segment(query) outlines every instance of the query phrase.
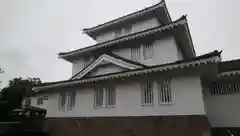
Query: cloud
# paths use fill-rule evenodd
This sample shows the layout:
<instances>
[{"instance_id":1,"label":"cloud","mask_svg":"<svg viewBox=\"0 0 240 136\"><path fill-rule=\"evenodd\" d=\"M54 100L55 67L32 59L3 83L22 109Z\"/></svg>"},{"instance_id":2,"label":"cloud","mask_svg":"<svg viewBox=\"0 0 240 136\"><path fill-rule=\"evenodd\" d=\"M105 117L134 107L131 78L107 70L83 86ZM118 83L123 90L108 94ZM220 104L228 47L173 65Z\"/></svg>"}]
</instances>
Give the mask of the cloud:
<instances>
[{"instance_id":1,"label":"cloud","mask_svg":"<svg viewBox=\"0 0 240 136\"><path fill-rule=\"evenodd\" d=\"M143 0L106 0L102 1L96 0L42 0L38 1L28 0L8 0L0 2L0 65L6 72L0 75L0 80L4 80L2 86L7 84L8 80L12 78L21 76L26 77L39 77L45 81L51 81L67 79L71 76L71 64L65 61L58 59L56 54L59 52L67 51L84 47L91 45L95 43L92 39L81 33L81 29L94 26L135 11L159 2L159 0L153 0L149 1ZM188 14L188 20L193 40L195 45L196 51L198 55L217 49L223 49L224 59L226 60L240 57L238 51L239 39L238 41L239 27L238 6L240 3L239 1L231 0L227 2L224 0L167 0L167 5L173 20L185 14Z\"/></svg>"}]
</instances>

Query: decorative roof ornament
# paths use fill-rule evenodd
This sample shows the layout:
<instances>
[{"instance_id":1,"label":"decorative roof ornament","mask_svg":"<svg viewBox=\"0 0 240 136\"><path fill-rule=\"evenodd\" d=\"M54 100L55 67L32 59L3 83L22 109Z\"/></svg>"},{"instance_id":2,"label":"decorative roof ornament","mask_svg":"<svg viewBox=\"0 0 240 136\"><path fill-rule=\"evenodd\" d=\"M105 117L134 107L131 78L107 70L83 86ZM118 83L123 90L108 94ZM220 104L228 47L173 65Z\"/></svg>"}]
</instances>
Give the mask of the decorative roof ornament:
<instances>
[{"instance_id":1,"label":"decorative roof ornament","mask_svg":"<svg viewBox=\"0 0 240 136\"><path fill-rule=\"evenodd\" d=\"M103 54L94 61L80 71L71 78L70 80L75 79L79 79L81 78L94 69L98 66L103 64L110 63L114 64L120 67L125 68L130 70L135 69L146 67L145 65L129 60L126 59L119 56L115 55L114 56L109 54Z\"/></svg>"}]
</instances>

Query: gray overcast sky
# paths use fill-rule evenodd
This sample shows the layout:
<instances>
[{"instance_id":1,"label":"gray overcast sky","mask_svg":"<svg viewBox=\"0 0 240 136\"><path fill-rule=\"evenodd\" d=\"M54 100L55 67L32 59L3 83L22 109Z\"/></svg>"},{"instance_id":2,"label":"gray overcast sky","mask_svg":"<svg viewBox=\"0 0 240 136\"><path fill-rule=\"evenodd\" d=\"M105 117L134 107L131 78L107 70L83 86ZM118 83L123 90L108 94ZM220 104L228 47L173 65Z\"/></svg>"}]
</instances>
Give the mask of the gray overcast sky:
<instances>
[{"instance_id":1,"label":"gray overcast sky","mask_svg":"<svg viewBox=\"0 0 240 136\"><path fill-rule=\"evenodd\" d=\"M0 79L3 83L0 87L6 85L11 78L18 77L40 77L44 82L68 79L71 75L71 64L63 60L57 59L57 53L80 48L91 45L95 43L92 39L81 33L81 30L86 27L90 27L116 18L157 3L160 0L0 0L0 66L4 69L5 73L0 75ZM195 48L198 55L211 51L215 49L223 50L223 59L226 60L240 58L239 49L239 38L237 38L240 31L239 27L240 21L238 13L240 12L240 1L235 0L166 0L169 12L173 20L177 19L182 15L187 14L191 32Z\"/></svg>"}]
</instances>

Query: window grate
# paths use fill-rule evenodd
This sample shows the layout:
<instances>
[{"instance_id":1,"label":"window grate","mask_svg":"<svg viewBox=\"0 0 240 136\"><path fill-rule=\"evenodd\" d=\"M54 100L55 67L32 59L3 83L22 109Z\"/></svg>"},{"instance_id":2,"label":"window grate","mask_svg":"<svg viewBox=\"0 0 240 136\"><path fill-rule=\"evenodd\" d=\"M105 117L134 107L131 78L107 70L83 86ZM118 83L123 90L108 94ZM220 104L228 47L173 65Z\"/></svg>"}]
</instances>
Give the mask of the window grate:
<instances>
[{"instance_id":1,"label":"window grate","mask_svg":"<svg viewBox=\"0 0 240 136\"><path fill-rule=\"evenodd\" d=\"M172 98L171 89L170 80L162 80L164 81L159 81L158 84L159 100L159 104L167 104L172 103Z\"/></svg>"},{"instance_id":2,"label":"window grate","mask_svg":"<svg viewBox=\"0 0 240 136\"><path fill-rule=\"evenodd\" d=\"M131 48L131 59L136 61L140 60L140 47L135 47Z\"/></svg>"},{"instance_id":3,"label":"window grate","mask_svg":"<svg viewBox=\"0 0 240 136\"><path fill-rule=\"evenodd\" d=\"M68 109L71 109L75 107L76 95L76 91L71 91L66 93L68 93Z\"/></svg>"},{"instance_id":4,"label":"window grate","mask_svg":"<svg viewBox=\"0 0 240 136\"><path fill-rule=\"evenodd\" d=\"M111 87L112 88L105 88L106 92L106 107L111 107L115 105L116 98L115 100L116 97L116 93L115 88Z\"/></svg>"},{"instance_id":5,"label":"window grate","mask_svg":"<svg viewBox=\"0 0 240 136\"><path fill-rule=\"evenodd\" d=\"M212 83L209 87L208 89L211 96L212 95L221 95L235 93L239 93L240 91L240 83Z\"/></svg>"},{"instance_id":6,"label":"window grate","mask_svg":"<svg viewBox=\"0 0 240 136\"><path fill-rule=\"evenodd\" d=\"M142 105L153 105L153 83L143 83L141 89L142 87Z\"/></svg>"},{"instance_id":7,"label":"window grate","mask_svg":"<svg viewBox=\"0 0 240 136\"><path fill-rule=\"evenodd\" d=\"M66 92L62 92L60 95L59 103L59 107L60 109L64 109L66 104Z\"/></svg>"},{"instance_id":8,"label":"window grate","mask_svg":"<svg viewBox=\"0 0 240 136\"><path fill-rule=\"evenodd\" d=\"M143 47L143 56L144 60L149 59L151 59L153 56L154 51L153 46L153 44L151 43L146 43L148 44L144 44Z\"/></svg>"},{"instance_id":9,"label":"window grate","mask_svg":"<svg viewBox=\"0 0 240 136\"><path fill-rule=\"evenodd\" d=\"M95 109L97 107L102 107L103 105L103 89L102 88L100 89L95 89L94 92L94 105Z\"/></svg>"}]
</instances>

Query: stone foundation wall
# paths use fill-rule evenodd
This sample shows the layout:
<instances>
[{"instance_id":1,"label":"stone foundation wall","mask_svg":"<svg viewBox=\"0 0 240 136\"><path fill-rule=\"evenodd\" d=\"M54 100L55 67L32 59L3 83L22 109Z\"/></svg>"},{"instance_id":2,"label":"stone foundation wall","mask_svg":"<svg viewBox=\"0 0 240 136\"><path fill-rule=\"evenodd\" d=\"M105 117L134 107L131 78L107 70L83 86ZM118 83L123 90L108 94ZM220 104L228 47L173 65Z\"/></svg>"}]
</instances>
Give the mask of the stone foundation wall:
<instances>
[{"instance_id":1,"label":"stone foundation wall","mask_svg":"<svg viewBox=\"0 0 240 136\"><path fill-rule=\"evenodd\" d=\"M114 117L92 118L58 118L46 119L43 128L44 131L49 133L50 136L209 136L210 134L211 128L206 116L166 116L162 117L152 116L148 116L144 117Z\"/></svg>"}]
</instances>

